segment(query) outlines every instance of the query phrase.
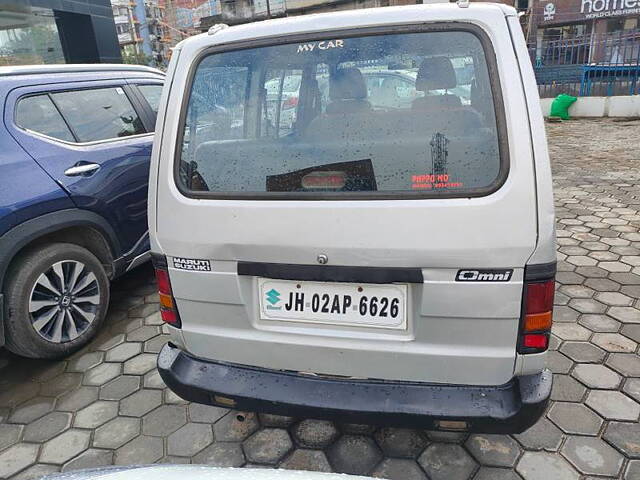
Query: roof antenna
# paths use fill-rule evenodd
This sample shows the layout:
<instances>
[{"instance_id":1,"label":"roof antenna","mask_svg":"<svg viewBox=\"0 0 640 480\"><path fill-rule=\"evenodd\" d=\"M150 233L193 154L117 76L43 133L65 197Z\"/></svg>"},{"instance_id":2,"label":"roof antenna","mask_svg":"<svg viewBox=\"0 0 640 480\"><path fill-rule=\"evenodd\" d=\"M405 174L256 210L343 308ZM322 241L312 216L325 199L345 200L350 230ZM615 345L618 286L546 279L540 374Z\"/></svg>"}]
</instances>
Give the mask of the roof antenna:
<instances>
[{"instance_id":1,"label":"roof antenna","mask_svg":"<svg viewBox=\"0 0 640 480\"><path fill-rule=\"evenodd\" d=\"M220 24L215 24L211 26L208 30L208 35L214 35L219 32L229 27L229 25L222 23L218 23Z\"/></svg>"},{"instance_id":2,"label":"roof antenna","mask_svg":"<svg viewBox=\"0 0 640 480\"><path fill-rule=\"evenodd\" d=\"M469 0L457 0L457 4L459 8L468 8L469 6Z\"/></svg>"}]
</instances>

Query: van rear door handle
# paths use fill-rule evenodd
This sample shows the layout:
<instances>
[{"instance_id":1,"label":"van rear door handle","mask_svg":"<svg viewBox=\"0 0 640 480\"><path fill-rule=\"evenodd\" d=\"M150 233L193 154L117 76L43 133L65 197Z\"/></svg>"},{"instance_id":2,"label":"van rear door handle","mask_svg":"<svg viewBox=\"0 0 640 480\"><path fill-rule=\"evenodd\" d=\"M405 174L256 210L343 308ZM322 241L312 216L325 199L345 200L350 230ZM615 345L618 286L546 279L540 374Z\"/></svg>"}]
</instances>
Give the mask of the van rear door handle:
<instances>
[{"instance_id":1,"label":"van rear door handle","mask_svg":"<svg viewBox=\"0 0 640 480\"><path fill-rule=\"evenodd\" d=\"M64 174L71 177L76 176L87 176L92 174L100 168L100 165L95 163L84 163L80 164L77 164L71 167L64 171Z\"/></svg>"}]
</instances>

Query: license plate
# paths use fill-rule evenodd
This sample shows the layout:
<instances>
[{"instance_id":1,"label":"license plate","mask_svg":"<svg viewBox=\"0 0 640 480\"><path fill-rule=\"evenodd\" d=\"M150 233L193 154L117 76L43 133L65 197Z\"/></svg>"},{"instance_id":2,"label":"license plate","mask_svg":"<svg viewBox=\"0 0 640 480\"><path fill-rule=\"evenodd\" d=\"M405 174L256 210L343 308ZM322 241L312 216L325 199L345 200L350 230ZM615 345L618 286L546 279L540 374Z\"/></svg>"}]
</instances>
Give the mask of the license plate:
<instances>
[{"instance_id":1,"label":"license plate","mask_svg":"<svg viewBox=\"0 0 640 480\"><path fill-rule=\"evenodd\" d=\"M293 281L258 278L258 285L261 320L318 323L336 325L373 327L377 328L406 329L407 284L367 284Z\"/></svg>"}]
</instances>

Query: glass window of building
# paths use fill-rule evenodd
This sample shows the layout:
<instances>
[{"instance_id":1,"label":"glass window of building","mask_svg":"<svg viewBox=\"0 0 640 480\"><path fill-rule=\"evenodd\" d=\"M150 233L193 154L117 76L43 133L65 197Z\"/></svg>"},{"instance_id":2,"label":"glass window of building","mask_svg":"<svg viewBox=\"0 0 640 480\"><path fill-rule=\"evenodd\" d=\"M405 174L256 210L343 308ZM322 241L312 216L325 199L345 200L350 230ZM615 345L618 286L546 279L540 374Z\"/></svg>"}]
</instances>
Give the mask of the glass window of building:
<instances>
[{"instance_id":1,"label":"glass window of building","mask_svg":"<svg viewBox=\"0 0 640 480\"><path fill-rule=\"evenodd\" d=\"M0 65L54 64L61 63L66 63L53 11L49 9L32 7L25 7L16 11L8 9L0 9Z\"/></svg>"}]
</instances>

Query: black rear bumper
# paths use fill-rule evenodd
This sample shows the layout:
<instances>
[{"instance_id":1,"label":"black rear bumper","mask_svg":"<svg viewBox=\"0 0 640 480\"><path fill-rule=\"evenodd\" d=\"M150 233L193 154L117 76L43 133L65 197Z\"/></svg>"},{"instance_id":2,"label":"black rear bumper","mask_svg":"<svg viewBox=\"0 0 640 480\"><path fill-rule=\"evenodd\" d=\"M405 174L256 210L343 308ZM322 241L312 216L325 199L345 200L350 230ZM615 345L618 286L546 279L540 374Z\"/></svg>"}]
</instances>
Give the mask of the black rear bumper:
<instances>
[{"instance_id":1,"label":"black rear bumper","mask_svg":"<svg viewBox=\"0 0 640 480\"><path fill-rule=\"evenodd\" d=\"M469 431L489 433L519 433L533 425L544 412L551 393L552 375L549 369L535 375L517 377L503 386L453 386L406 382L333 379L197 359L167 343L158 356L158 369L167 386L183 399L209 405L230 406L214 400L214 395L235 400L234 409L299 417L326 419L348 423L373 424L437 430L439 420L459 420L468 422Z\"/></svg>"}]
</instances>

